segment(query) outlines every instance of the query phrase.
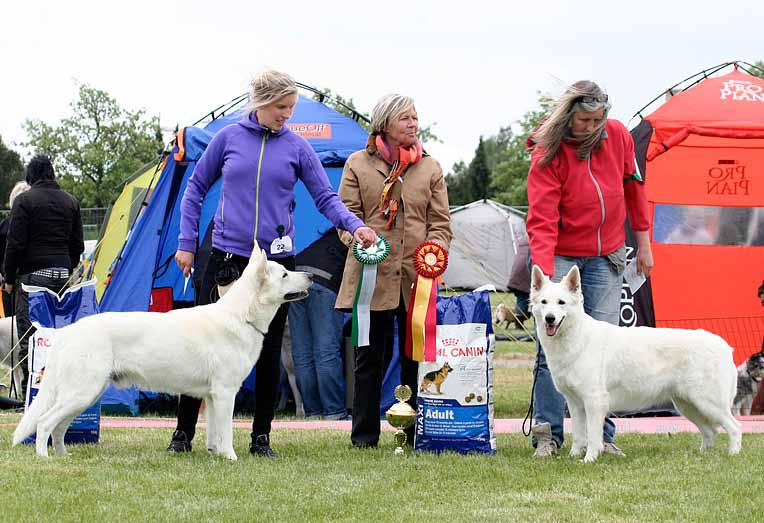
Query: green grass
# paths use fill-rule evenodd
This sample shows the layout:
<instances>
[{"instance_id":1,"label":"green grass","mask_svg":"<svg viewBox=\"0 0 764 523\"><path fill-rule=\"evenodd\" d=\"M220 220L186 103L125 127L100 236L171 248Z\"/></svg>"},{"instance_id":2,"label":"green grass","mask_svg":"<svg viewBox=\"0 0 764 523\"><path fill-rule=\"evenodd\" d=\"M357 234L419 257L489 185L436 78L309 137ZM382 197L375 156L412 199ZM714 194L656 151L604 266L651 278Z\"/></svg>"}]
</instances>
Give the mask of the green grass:
<instances>
[{"instance_id":1,"label":"green grass","mask_svg":"<svg viewBox=\"0 0 764 523\"><path fill-rule=\"evenodd\" d=\"M414 454L401 459L392 455L392 434L384 433L380 449L361 451L350 449L348 432L275 430L272 441L283 458L276 463L247 455L248 432L235 430L235 446L241 461L233 463L209 455L201 447L190 454L170 455L163 450L169 436L168 429L104 429L100 445L72 447L70 456L37 460L31 447L9 448L12 416L0 416L0 469L3 475L3 515L10 521L368 521L377 523L398 521L609 522L668 521L707 522L755 521L761 506L754 492L764 464L764 436L745 436L743 455L729 458L724 451L727 437L720 437L716 449L700 455L698 435L623 435L619 441L627 454L624 460L607 456L591 466L565 456L543 461L532 460L528 442L519 435L500 435L496 456L477 456Z\"/></svg>"}]
</instances>

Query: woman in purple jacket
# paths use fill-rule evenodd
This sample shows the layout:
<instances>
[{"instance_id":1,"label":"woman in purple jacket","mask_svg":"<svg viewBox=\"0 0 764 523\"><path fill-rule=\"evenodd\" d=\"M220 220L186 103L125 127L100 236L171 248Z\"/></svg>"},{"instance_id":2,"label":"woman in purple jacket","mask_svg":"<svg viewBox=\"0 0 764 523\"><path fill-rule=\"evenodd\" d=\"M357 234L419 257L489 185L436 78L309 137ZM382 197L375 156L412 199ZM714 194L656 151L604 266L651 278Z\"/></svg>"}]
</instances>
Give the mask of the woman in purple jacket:
<instances>
[{"instance_id":1,"label":"woman in purple jacket","mask_svg":"<svg viewBox=\"0 0 764 523\"><path fill-rule=\"evenodd\" d=\"M252 81L247 115L239 122L224 128L213 137L189 180L181 204L179 246L175 259L186 277L190 274L199 240L199 221L203 199L214 181L222 177L221 196L214 219L211 256L205 270L197 297L197 306L217 300L219 286L223 288L237 278L247 264L255 243L267 253L268 258L293 271L295 267L293 208L294 187L298 179L305 184L320 212L337 228L351 232L356 240L367 246L376 241L376 234L346 208L332 187L316 154L306 140L290 131L286 125L298 100L297 88L292 78L285 74L268 69ZM269 436L278 386L281 345L288 307L285 303L276 314L264 339L261 355L256 365L255 400L251 453L274 459L278 457L270 446ZM181 395L179 399L177 427L167 450L175 452L190 451L201 400Z\"/></svg>"}]
</instances>

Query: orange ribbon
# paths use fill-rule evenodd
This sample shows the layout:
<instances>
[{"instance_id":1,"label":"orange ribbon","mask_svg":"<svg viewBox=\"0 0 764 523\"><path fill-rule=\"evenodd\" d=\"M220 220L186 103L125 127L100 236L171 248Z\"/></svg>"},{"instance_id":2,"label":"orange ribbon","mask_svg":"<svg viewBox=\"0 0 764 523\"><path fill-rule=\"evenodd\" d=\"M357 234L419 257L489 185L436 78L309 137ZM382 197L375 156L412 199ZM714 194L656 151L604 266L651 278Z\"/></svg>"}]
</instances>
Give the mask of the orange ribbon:
<instances>
[{"instance_id":1,"label":"orange ribbon","mask_svg":"<svg viewBox=\"0 0 764 523\"><path fill-rule=\"evenodd\" d=\"M437 279L446 270L448 259L446 251L437 243L429 241L418 246L413 255L414 267L418 275L413 287L408 314L406 343L405 352L410 359L417 361L435 361L436 357L437 294Z\"/></svg>"}]
</instances>

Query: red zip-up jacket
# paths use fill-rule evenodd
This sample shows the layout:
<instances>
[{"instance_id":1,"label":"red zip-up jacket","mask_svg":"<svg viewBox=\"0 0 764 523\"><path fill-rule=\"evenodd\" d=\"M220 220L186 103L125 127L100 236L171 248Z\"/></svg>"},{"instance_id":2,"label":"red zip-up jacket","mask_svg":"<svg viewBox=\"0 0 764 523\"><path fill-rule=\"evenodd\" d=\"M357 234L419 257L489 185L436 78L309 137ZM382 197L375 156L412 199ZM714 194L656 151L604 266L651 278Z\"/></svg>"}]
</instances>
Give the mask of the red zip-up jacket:
<instances>
[{"instance_id":1,"label":"red zip-up jacket","mask_svg":"<svg viewBox=\"0 0 764 523\"><path fill-rule=\"evenodd\" d=\"M554 276L554 255L581 257L609 255L625 243L625 221L627 210L631 227L635 231L649 230L648 208L643 182L631 179L636 171L633 140L625 126L616 120L608 119L606 123L603 141L599 149L593 151L588 159L582 160L577 157L577 141L564 139L555 158L544 166L540 165L543 149L534 148L528 178L529 211L526 222L532 260L547 275Z\"/></svg>"}]
</instances>

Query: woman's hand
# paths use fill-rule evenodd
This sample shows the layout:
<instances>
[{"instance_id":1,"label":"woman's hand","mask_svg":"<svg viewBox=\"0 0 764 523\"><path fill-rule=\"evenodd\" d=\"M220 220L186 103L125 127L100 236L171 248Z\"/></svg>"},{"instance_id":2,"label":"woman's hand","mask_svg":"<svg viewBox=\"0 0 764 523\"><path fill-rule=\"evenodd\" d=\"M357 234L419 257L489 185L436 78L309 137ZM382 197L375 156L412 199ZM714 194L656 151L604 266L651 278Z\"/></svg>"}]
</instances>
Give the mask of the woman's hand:
<instances>
[{"instance_id":1,"label":"woman's hand","mask_svg":"<svg viewBox=\"0 0 764 523\"><path fill-rule=\"evenodd\" d=\"M182 250L178 250L175 255L175 259L178 266L183 273L184 277L188 277L190 275L194 260L194 253L187 251Z\"/></svg>"},{"instance_id":2,"label":"woman's hand","mask_svg":"<svg viewBox=\"0 0 764 523\"><path fill-rule=\"evenodd\" d=\"M365 248L367 248L377 242L377 236L373 229L367 226L361 226L356 229L353 234L354 240L358 242Z\"/></svg>"},{"instance_id":3,"label":"woman's hand","mask_svg":"<svg viewBox=\"0 0 764 523\"><path fill-rule=\"evenodd\" d=\"M635 233L637 241L637 272L646 278L650 277L654 264L648 231L636 231Z\"/></svg>"}]
</instances>

